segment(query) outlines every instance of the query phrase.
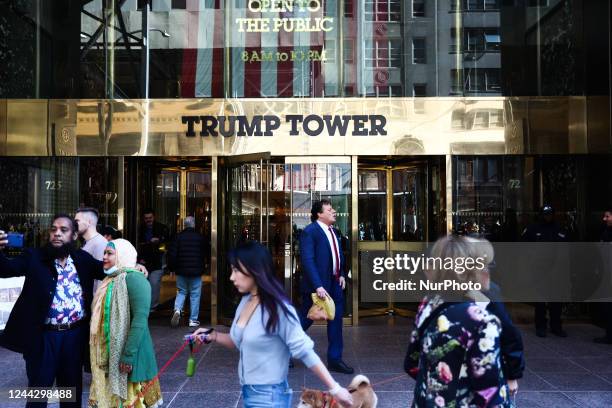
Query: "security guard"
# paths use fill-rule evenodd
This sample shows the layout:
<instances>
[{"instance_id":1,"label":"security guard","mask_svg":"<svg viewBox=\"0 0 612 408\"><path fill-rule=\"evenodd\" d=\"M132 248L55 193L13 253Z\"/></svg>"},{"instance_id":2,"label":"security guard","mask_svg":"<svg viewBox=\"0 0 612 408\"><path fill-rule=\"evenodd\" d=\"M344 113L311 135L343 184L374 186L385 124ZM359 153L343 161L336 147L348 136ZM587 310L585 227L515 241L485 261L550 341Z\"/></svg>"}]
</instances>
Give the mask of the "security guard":
<instances>
[{"instance_id":1,"label":"security guard","mask_svg":"<svg viewBox=\"0 0 612 408\"><path fill-rule=\"evenodd\" d=\"M567 234L554 220L554 209L549 205L544 205L540 211L540 218L538 222L528 226L523 232L521 237L523 241L532 242L564 242L568 241ZM562 328L561 315L563 303L558 302L540 302L535 304L535 315L536 335L539 337L546 337L547 331L547 324L546 313L547 307L549 312L551 333L561 337L567 337L567 333Z\"/></svg>"}]
</instances>

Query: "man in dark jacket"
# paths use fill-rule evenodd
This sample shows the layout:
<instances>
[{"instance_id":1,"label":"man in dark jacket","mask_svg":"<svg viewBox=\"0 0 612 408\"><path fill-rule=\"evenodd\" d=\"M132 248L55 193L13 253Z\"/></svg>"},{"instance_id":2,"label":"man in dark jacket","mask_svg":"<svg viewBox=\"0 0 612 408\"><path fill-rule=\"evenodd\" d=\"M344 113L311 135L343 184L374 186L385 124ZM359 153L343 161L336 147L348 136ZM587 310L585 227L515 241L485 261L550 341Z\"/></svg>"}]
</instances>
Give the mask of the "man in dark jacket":
<instances>
[{"instance_id":1,"label":"man in dark jacket","mask_svg":"<svg viewBox=\"0 0 612 408\"><path fill-rule=\"evenodd\" d=\"M612 344L612 303L606 302L601 304L601 309L603 313L605 329L605 336L596 338L595 337L594 342L604 344ZM600 242L612 242L612 207L604 212L603 219L604 227L600 237Z\"/></svg>"},{"instance_id":2,"label":"man in dark jacket","mask_svg":"<svg viewBox=\"0 0 612 408\"><path fill-rule=\"evenodd\" d=\"M168 268L176 273L176 280L178 292L175 301L174 311L171 321L171 326L175 327L178 326L186 297L189 296L191 312L189 319L189 327L199 327L199 311L202 281L201 277L204 272L206 261L206 253L210 252L210 248L202 235L195 230L195 221L194 217L190 216L185 218L184 223L185 229L179 233L170 248L167 259L168 263Z\"/></svg>"},{"instance_id":3,"label":"man in dark jacket","mask_svg":"<svg viewBox=\"0 0 612 408\"><path fill-rule=\"evenodd\" d=\"M151 310L155 309L158 305L163 272L162 265L162 252L160 246L168 241L169 237L169 232L167 226L155 221L155 212L151 209L146 209L143 213L143 223L139 230L139 244L138 251L139 263L145 266L149 273L148 279L151 285Z\"/></svg>"},{"instance_id":4,"label":"man in dark jacket","mask_svg":"<svg viewBox=\"0 0 612 408\"><path fill-rule=\"evenodd\" d=\"M23 289L12 311L0 342L3 347L22 354L25 360L29 387L51 388L56 380L57 387L74 387L76 401L61 403L62 408L81 407L82 381L82 368L89 365L89 321L91 314L90 306L92 302L94 279L105 279L102 263L83 250L77 249L74 245L77 235L77 226L73 219L66 215L56 215L49 231L49 243L41 248L26 250L23 255L10 260L0 252L0 278L25 276ZM7 245L7 235L0 230L0 251ZM46 406L46 402L42 403L29 402L27 407Z\"/></svg>"},{"instance_id":5,"label":"man in dark jacket","mask_svg":"<svg viewBox=\"0 0 612 408\"><path fill-rule=\"evenodd\" d=\"M568 241L567 234L554 220L554 210L551 206L545 205L540 209L540 218L538 222L527 227L522 234L521 239L526 242L564 242ZM563 330L561 317L563 304L559 302L537 302L535 305L535 315L536 335L539 337L546 337L547 333L547 320L546 315L547 307L550 317L550 324L551 332L557 336L562 337L567 337L567 333Z\"/></svg>"}]
</instances>

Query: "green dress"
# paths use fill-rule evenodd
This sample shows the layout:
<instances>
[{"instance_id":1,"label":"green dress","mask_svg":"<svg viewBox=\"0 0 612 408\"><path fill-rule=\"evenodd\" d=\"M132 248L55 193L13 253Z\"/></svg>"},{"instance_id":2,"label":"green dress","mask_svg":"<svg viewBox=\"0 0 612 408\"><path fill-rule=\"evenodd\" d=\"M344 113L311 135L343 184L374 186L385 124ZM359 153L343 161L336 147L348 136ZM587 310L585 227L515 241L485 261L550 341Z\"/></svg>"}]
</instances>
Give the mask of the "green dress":
<instances>
[{"instance_id":1,"label":"green dress","mask_svg":"<svg viewBox=\"0 0 612 408\"><path fill-rule=\"evenodd\" d=\"M149 282L141 272L129 270L126 277L126 283L129 295L131 323L125 347L120 361L133 367L129 377L129 381L134 382L140 382L153 379L157 374L157 368L156 357L151 336L148 325L148 320L150 308L151 290Z\"/></svg>"}]
</instances>

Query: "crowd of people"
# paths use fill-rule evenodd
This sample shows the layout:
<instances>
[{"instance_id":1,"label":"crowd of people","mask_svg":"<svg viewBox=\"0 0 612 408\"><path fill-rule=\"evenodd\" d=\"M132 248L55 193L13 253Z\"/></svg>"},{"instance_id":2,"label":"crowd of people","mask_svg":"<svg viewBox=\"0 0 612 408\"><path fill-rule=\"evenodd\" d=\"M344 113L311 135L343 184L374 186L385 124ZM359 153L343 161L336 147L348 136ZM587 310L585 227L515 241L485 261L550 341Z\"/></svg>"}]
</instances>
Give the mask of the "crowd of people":
<instances>
[{"instance_id":1,"label":"crowd of people","mask_svg":"<svg viewBox=\"0 0 612 408\"><path fill-rule=\"evenodd\" d=\"M155 222L154 212L146 209L138 247L108 231L104 235L96 230L97 211L82 207L73 217L63 214L54 216L45 246L25 250L21 256L9 259L0 251L0 277L25 276L24 287L0 339L0 345L24 355L29 387L75 387L76 401L61 403L62 407L81 407L83 369L92 371L88 406L101 408L122 406L157 407L163 404L153 341L148 326L149 314L159 301L159 284L161 277L161 244L169 244L167 228ZM194 327L193 338L199 342L214 343L240 352L238 372L245 407L290 407L292 399L288 378L292 358L302 361L322 382L339 405L352 406L351 393L337 383L329 371L349 374L355 372L343 359L342 317L347 277L340 236L334 226L336 215L330 201L322 200L312 205L310 225L300 235L302 271L302 306L297 311L274 274L272 258L267 248L253 241L240 244L228 254L232 282L241 297L229 333L201 328L198 320L203 260L196 254L208 251L208 244L195 233L195 219L187 217L184 229L170 245L167 262L177 273L178 293L171 322L174 327L178 324L186 298L190 297L189 327ZM467 236L450 235L439 239L431 250L432 256L456 259L470 257L487 259L485 268L470 267L461 271L433 267L425 271L427 279L440 282L446 280L479 282L483 290L467 290L449 299L442 291L428 295L419 306L404 363L405 372L416 380L413 407L473 406L478 407L511 407L525 366L521 336L499 298L499 291L492 282L488 266L494 259L493 247L487 241ZM335 317L327 322L327 364L314 352L314 341L305 333L312 324L308 314L313 302L311 294L322 299L332 298L336 308ZM612 234L612 210L603 215L606 228L601 240L608 241ZM555 308L550 308L553 334L563 335ZM7 245L7 235L0 230L0 250ZM608 326L604 342L611 340L612 326ZM45 402L27 402L29 407L46 406ZM80 249L76 244L78 235L85 241Z\"/></svg>"}]
</instances>

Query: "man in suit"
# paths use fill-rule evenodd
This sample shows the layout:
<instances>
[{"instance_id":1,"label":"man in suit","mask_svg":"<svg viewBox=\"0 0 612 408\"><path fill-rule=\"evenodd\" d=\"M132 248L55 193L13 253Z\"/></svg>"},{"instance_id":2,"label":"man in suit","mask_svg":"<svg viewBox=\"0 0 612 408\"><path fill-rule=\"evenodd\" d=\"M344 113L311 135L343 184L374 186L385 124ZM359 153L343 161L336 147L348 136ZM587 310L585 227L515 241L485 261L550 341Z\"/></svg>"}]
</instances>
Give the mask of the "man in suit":
<instances>
[{"instance_id":1,"label":"man in suit","mask_svg":"<svg viewBox=\"0 0 612 408\"><path fill-rule=\"evenodd\" d=\"M53 220L49 233L49 242L42 248L28 249L19 257L8 259L0 252L0 278L25 276L23 289L12 311L0 342L1 346L22 354L25 361L29 387L51 388L56 380L57 387L74 387L76 402L61 402L61 408L81 407L83 366L89 367L89 323L93 293L94 279L105 279L102 262L96 260L88 253L75 247L74 242L77 237L77 225L69 215L56 215ZM0 230L0 251L9 243L5 232ZM46 402L28 402L27 407L46 407Z\"/></svg>"},{"instance_id":2,"label":"man in suit","mask_svg":"<svg viewBox=\"0 0 612 408\"><path fill-rule=\"evenodd\" d=\"M342 335L344 300L343 291L346 286L344 267L344 258L342 253L341 240L337 233L332 226L336 220L336 215L330 201L322 200L314 203L311 210L311 224L304 229L300 237L300 250L302 269L302 290L303 300L300 315L301 325L305 331L314 323L306 317L312 304L311 293L315 292L319 298L324 299L328 293L334 301L336 310L334 320L328 322L327 332L328 340L328 349L327 354L328 368L333 371L349 374L354 373L353 369L342 360L343 342Z\"/></svg>"}]
</instances>

